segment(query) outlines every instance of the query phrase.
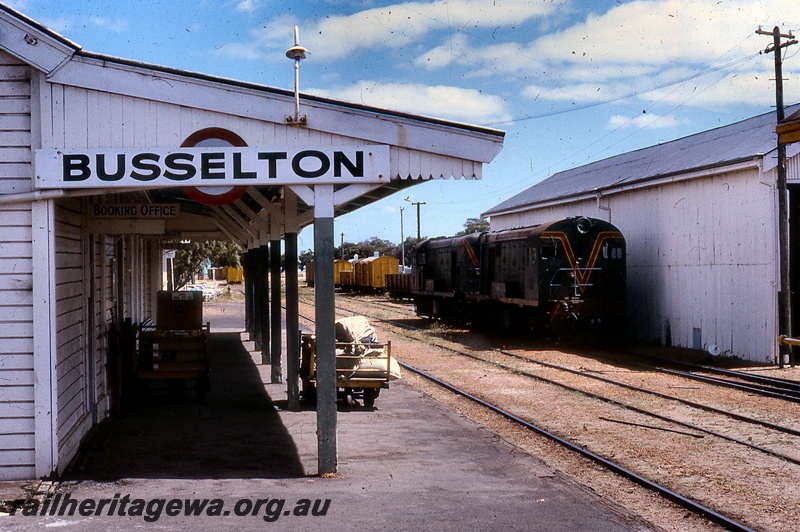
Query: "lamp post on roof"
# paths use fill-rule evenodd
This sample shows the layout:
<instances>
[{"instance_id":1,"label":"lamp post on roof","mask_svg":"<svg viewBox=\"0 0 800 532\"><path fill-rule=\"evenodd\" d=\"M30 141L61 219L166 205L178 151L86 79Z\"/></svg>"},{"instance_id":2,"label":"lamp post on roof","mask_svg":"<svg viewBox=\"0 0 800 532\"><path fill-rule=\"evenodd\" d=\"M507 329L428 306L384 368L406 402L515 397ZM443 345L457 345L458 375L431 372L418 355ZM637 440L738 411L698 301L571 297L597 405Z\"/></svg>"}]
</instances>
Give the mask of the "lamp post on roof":
<instances>
[{"instance_id":1,"label":"lamp post on roof","mask_svg":"<svg viewBox=\"0 0 800 532\"><path fill-rule=\"evenodd\" d=\"M299 76L300 61L306 58L307 49L299 45L299 29L296 25L294 28L294 46L287 50L286 54L287 58L294 60L294 66L295 80L294 84L295 100L295 110L294 117L287 117L287 122L291 123L304 125L306 122L306 116L300 116Z\"/></svg>"}]
</instances>

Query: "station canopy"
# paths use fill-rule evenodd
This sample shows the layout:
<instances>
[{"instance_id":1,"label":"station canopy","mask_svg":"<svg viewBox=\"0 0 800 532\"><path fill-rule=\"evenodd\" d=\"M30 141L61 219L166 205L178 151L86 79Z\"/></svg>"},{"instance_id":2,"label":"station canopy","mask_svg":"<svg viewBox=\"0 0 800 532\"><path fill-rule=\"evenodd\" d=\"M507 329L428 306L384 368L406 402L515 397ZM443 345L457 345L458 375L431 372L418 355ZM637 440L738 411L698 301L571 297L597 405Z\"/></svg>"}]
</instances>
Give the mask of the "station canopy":
<instances>
[{"instance_id":1,"label":"station canopy","mask_svg":"<svg viewBox=\"0 0 800 532\"><path fill-rule=\"evenodd\" d=\"M0 50L31 66L34 108L42 114L41 147L34 146L32 186L26 190L0 190L0 201L48 199L69 196L104 196L98 203L177 205L180 215L166 219L163 231L189 238L229 236L243 244L254 243L265 230L275 234L274 221L282 226L284 202L290 189L297 206L292 225L300 228L314 221L315 187L326 184L334 216L349 213L398 191L430 179L454 178L481 179L483 164L491 161L502 148L504 133L495 129L447 121L305 94L300 94L300 114L296 112L296 94L291 91L87 52L78 45L12 9L0 3ZM147 224L137 224L146 233Z\"/></svg>"}]
</instances>

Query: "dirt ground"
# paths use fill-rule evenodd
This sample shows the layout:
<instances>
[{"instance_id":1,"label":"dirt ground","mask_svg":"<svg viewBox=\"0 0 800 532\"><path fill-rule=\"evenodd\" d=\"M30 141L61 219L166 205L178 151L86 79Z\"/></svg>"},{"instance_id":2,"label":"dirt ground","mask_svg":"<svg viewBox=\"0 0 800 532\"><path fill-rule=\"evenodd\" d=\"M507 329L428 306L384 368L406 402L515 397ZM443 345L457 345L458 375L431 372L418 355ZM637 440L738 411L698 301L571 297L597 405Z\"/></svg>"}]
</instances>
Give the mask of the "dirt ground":
<instances>
[{"instance_id":1,"label":"dirt ground","mask_svg":"<svg viewBox=\"0 0 800 532\"><path fill-rule=\"evenodd\" d=\"M403 322L428 328L423 332L408 332L379 322L375 325L384 338L392 340L394 353L400 360L423 369L519 415L572 442L582 445L711 508L758 530L790 531L800 520L800 466L747 447L748 442L800 460L800 438L737 421L685 405L529 363L513 362L491 350L505 348L518 354L680 398L800 430L800 405L637 368L603 350L560 346L519 337L490 335L415 320L410 304L383 307L348 296L338 298L338 305L384 319L403 317ZM647 491L626 483L569 453L414 376L408 376L408 382L455 408L494 432L616 502L671 530L704 529L707 524L676 518L675 509ZM542 380L527 378L448 351L440 346L467 351L582 390L587 394L570 391ZM743 441L743 445L591 398L592 392L681 422L693 424L713 433ZM800 380L800 368L759 367L744 368L759 373ZM707 358L696 353L649 348L651 353L684 358Z\"/></svg>"}]
</instances>

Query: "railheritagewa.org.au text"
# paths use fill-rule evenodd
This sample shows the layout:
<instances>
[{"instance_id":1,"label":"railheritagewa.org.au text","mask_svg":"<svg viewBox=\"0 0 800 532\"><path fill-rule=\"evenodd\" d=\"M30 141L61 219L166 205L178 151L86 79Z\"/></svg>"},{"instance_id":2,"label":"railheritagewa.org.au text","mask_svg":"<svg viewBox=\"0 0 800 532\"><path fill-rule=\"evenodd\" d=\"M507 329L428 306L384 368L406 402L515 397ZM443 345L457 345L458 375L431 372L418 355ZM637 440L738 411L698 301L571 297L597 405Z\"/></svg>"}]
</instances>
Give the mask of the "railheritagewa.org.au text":
<instances>
[{"instance_id":1,"label":"railheritagewa.org.au text","mask_svg":"<svg viewBox=\"0 0 800 532\"><path fill-rule=\"evenodd\" d=\"M0 501L0 509L9 515L36 516L79 516L83 517L98 516L140 517L146 522L155 522L164 517L187 517L191 516L224 517L229 516L259 518L266 522L274 522L283 517L323 517L327 515L331 503L330 499L302 499L292 502L278 498L243 498L234 502L221 499L185 498L155 498L149 499L135 498L130 495L115 494L113 498L99 498L75 499L69 494L56 493L52 498L44 501L20 499L11 501Z\"/></svg>"}]
</instances>

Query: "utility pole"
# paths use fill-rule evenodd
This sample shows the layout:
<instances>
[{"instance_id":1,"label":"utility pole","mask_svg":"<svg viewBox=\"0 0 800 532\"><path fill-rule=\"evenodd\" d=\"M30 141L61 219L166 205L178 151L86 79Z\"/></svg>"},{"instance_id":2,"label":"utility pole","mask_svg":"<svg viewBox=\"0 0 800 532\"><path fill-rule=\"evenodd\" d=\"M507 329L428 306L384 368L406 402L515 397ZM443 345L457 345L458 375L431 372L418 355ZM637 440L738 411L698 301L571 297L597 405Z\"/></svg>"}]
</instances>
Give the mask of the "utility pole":
<instances>
[{"instance_id":1,"label":"utility pole","mask_svg":"<svg viewBox=\"0 0 800 532\"><path fill-rule=\"evenodd\" d=\"M405 251L404 236L403 219L403 215L404 207L400 206L400 218L401 240L401 267L403 268L401 273L405 273Z\"/></svg>"},{"instance_id":2,"label":"utility pole","mask_svg":"<svg viewBox=\"0 0 800 532\"><path fill-rule=\"evenodd\" d=\"M344 260L344 256L345 256L343 244L344 242L344 234L342 231L341 236L341 242L340 247L341 259Z\"/></svg>"},{"instance_id":3,"label":"utility pole","mask_svg":"<svg viewBox=\"0 0 800 532\"><path fill-rule=\"evenodd\" d=\"M417 240L421 240L420 219L420 206L421 204L425 204L424 200L423 202L418 202L412 203L412 205L416 205L417 215Z\"/></svg>"},{"instance_id":4,"label":"utility pole","mask_svg":"<svg viewBox=\"0 0 800 532\"><path fill-rule=\"evenodd\" d=\"M415 202L410 200L411 196L405 198L405 201L409 201L412 205L416 206L417 216L417 240L421 240L420 221L420 205L426 204L426 202L422 201Z\"/></svg>"},{"instance_id":5,"label":"utility pole","mask_svg":"<svg viewBox=\"0 0 800 532\"><path fill-rule=\"evenodd\" d=\"M788 192L786 170L786 146L779 141L777 147L778 160L777 165L778 216L779 230L779 260L780 282L781 287L779 305L780 311L779 335L792 337L792 302L790 282L789 231L789 217L787 201ZM797 43L792 33L782 34L776 25L771 33L760 28L755 32L760 35L771 35L773 39L773 44L767 47L763 53L774 53L776 90L776 106L777 124L785 119L783 96L783 89L781 49ZM779 357L779 367L784 368L785 364L790 362L792 352L791 347L781 343ZM782 38L789 39L787 42L781 43ZM794 366L794 359L790 363Z\"/></svg>"}]
</instances>

